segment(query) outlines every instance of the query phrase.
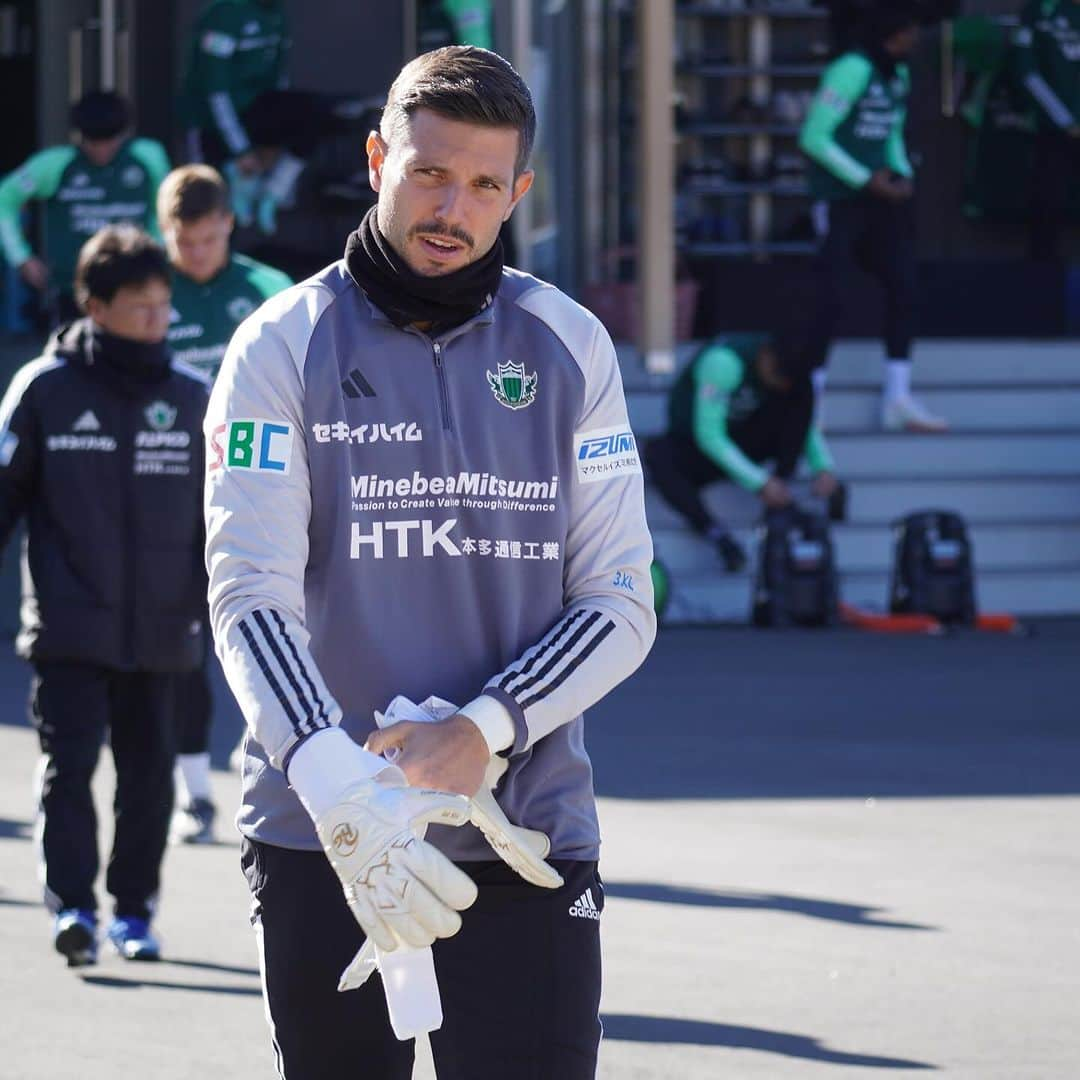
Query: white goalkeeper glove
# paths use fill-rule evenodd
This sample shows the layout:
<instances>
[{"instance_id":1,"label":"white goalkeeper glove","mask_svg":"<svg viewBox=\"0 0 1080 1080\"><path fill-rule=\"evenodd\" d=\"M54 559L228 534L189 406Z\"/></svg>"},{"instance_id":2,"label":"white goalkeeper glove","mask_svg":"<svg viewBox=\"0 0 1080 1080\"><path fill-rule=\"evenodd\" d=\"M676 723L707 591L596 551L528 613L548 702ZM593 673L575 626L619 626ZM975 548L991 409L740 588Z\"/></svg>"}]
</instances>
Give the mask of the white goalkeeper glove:
<instances>
[{"instance_id":1,"label":"white goalkeeper glove","mask_svg":"<svg viewBox=\"0 0 1080 1080\"><path fill-rule=\"evenodd\" d=\"M474 903L478 892L473 881L421 836L429 823L460 826L469 820L469 801L462 795L409 788L402 772L358 747L343 731L318 732L298 750L289 769L290 780L313 820L321 846L342 883L346 901L368 938L388 953L401 942L418 947L429 945L435 938L453 936L461 927L460 911Z\"/></svg>"},{"instance_id":2,"label":"white goalkeeper glove","mask_svg":"<svg viewBox=\"0 0 1080 1080\"><path fill-rule=\"evenodd\" d=\"M561 875L544 860L550 850L550 839L541 831L528 829L511 824L494 798L493 790L508 767L507 760L495 754L490 761L480 789L469 801L469 820L482 832L496 854L525 880L532 884L549 889L559 888L563 883ZM442 720L457 712L457 707L436 697L427 698L420 706L402 695L393 699L385 714L376 711L374 718L381 729L402 721L429 722ZM341 976L338 989L342 992L358 988L379 968L373 943L368 940Z\"/></svg>"},{"instance_id":3,"label":"white goalkeeper glove","mask_svg":"<svg viewBox=\"0 0 1080 1080\"><path fill-rule=\"evenodd\" d=\"M498 755L492 755L480 788L470 800L470 821L481 831L496 854L526 881L539 887L557 889L564 883L562 877L544 860L550 850L550 840L545 833L512 824L494 798L493 790L509 766L506 759ZM376 710L375 717L378 728L384 729L402 721L435 722L446 719L458 711L456 706L434 695L418 705L402 695L393 698L384 715Z\"/></svg>"}]
</instances>

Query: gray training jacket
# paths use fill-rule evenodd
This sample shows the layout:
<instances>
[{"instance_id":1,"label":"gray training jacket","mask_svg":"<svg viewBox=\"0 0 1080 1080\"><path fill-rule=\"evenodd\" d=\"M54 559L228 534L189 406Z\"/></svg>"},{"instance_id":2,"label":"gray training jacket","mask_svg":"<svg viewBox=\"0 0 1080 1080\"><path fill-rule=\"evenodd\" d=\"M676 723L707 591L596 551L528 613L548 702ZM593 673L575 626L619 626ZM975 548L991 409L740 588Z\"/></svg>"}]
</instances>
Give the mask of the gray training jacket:
<instances>
[{"instance_id":1,"label":"gray training jacket","mask_svg":"<svg viewBox=\"0 0 1080 1080\"><path fill-rule=\"evenodd\" d=\"M462 705L483 693L505 705L516 732L497 799L512 822L548 833L554 858L595 859L600 841L581 714L640 666L656 635L642 476L613 345L598 319L553 287L509 269L493 302L469 322L433 340L417 330L397 328L367 299L340 262L269 300L236 330L213 390L206 422L208 468L206 506L210 615L217 651L248 726L239 827L245 836L288 848L317 849L313 824L284 776L290 755L308 734L338 724L361 745L375 726L373 714L401 692L418 702L433 693ZM459 862L494 857L477 829L432 827L427 838Z\"/></svg>"}]
</instances>

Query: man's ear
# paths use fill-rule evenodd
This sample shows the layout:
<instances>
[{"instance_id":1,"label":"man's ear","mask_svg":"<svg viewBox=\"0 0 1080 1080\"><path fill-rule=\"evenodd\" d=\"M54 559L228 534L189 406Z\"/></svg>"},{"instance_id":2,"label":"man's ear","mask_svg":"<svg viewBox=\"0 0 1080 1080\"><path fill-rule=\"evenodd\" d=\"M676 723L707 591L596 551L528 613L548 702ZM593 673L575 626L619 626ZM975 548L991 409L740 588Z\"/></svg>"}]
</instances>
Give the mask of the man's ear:
<instances>
[{"instance_id":1,"label":"man's ear","mask_svg":"<svg viewBox=\"0 0 1080 1080\"><path fill-rule=\"evenodd\" d=\"M97 297L89 296L83 306L86 315L96 322L98 321L103 309L108 306L99 298Z\"/></svg>"},{"instance_id":2,"label":"man's ear","mask_svg":"<svg viewBox=\"0 0 1080 1080\"><path fill-rule=\"evenodd\" d=\"M368 158L369 174L369 182L372 189L376 193L380 190L382 169L386 159L388 149L380 134L374 130L369 133L366 143L366 150Z\"/></svg>"},{"instance_id":3,"label":"man's ear","mask_svg":"<svg viewBox=\"0 0 1080 1080\"><path fill-rule=\"evenodd\" d=\"M504 221L509 220L512 213L518 203L531 188L535 175L532 170L527 170L518 176L513 185L513 194L511 203L504 216Z\"/></svg>"}]
</instances>

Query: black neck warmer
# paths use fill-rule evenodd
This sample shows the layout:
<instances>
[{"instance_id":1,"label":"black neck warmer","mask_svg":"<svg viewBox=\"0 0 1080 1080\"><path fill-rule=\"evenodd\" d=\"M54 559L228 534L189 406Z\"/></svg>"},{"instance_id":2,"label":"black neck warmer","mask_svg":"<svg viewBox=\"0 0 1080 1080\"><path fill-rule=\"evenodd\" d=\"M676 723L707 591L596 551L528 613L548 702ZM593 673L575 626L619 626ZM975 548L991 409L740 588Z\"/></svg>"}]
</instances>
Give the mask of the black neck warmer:
<instances>
[{"instance_id":1,"label":"black neck warmer","mask_svg":"<svg viewBox=\"0 0 1080 1080\"><path fill-rule=\"evenodd\" d=\"M347 242L345 258L349 274L375 305L398 327L418 323L428 323L432 332L437 334L462 324L491 303L500 285L503 266L503 247L499 238L485 255L459 270L444 275L428 276L415 273L393 249L379 231L376 220L376 207L372 207Z\"/></svg>"},{"instance_id":2,"label":"black neck warmer","mask_svg":"<svg viewBox=\"0 0 1080 1080\"><path fill-rule=\"evenodd\" d=\"M89 327L87 338L87 361L112 375L120 382L135 385L160 382L169 376L171 355L167 342L145 343L111 334L87 319Z\"/></svg>"}]
</instances>

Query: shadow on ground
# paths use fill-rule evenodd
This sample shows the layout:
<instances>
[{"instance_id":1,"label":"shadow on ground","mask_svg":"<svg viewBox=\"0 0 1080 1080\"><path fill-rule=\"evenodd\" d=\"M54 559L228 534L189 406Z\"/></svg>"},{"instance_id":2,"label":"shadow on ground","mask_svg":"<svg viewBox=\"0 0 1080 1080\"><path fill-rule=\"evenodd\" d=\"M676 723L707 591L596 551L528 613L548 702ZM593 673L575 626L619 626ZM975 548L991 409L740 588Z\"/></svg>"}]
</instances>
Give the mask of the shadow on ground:
<instances>
[{"instance_id":1,"label":"shadow on ground","mask_svg":"<svg viewBox=\"0 0 1080 1080\"><path fill-rule=\"evenodd\" d=\"M1080 728L1075 721L1075 703L1080 695L1080 621L1041 622L1031 638L965 633L940 638L883 636L855 631L773 631L744 628L664 628L643 668L588 713L586 735L599 795L623 798L727 798L908 797L1073 794L1080 792Z\"/></svg>"},{"instance_id":2,"label":"shadow on ground","mask_svg":"<svg viewBox=\"0 0 1080 1080\"><path fill-rule=\"evenodd\" d=\"M904 1059L832 1050L811 1037L781 1032L702 1021L620 1014L603 1014L602 1018L605 1040L667 1044L680 1044L756 1050L804 1060L838 1065L885 1069L936 1070L936 1065Z\"/></svg>"},{"instance_id":3,"label":"shadow on ground","mask_svg":"<svg viewBox=\"0 0 1080 1080\"><path fill-rule=\"evenodd\" d=\"M714 908L772 911L787 913L863 927L912 930L935 930L939 928L926 925L885 919L879 914L883 909L820 899L775 894L740 891L723 892L689 887L680 887L640 882L605 881L604 890L606 898L619 898Z\"/></svg>"},{"instance_id":4,"label":"shadow on ground","mask_svg":"<svg viewBox=\"0 0 1080 1080\"><path fill-rule=\"evenodd\" d=\"M257 967L239 966L226 965L205 961L178 959L170 956L161 961L162 964L171 967L178 967L219 972L256 977L261 976Z\"/></svg>"},{"instance_id":5,"label":"shadow on ground","mask_svg":"<svg viewBox=\"0 0 1080 1080\"><path fill-rule=\"evenodd\" d=\"M32 835L32 826L30 822L16 820L0 817L0 839L31 839Z\"/></svg>"},{"instance_id":6,"label":"shadow on ground","mask_svg":"<svg viewBox=\"0 0 1080 1080\"><path fill-rule=\"evenodd\" d=\"M149 979L129 979L111 976L97 975L82 975L82 981L87 984L107 988L128 990L139 989L158 989L175 990L199 993L213 993L236 996L261 996L261 988L257 986L251 987L188 983L180 983L163 980Z\"/></svg>"}]
</instances>

